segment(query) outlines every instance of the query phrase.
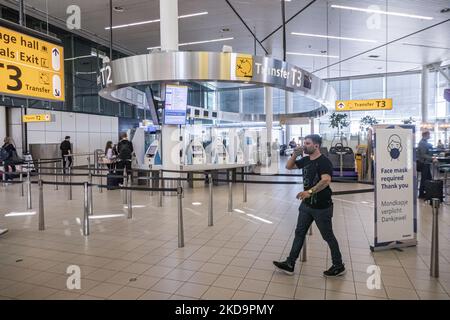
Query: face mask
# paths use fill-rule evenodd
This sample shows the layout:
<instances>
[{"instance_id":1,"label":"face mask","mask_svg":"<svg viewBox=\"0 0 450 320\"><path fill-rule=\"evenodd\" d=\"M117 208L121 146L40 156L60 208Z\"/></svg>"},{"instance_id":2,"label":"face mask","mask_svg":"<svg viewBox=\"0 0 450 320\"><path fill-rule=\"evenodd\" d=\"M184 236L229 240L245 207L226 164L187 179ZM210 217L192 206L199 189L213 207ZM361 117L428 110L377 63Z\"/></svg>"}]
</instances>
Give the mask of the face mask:
<instances>
[{"instance_id":1,"label":"face mask","mask_svg":"<svg viewBox=\"0 0 450 320\"><path fill-rule=\"evenodd\" d=\"M398 158L400 154L400 150L398 148L394 148L390 150L390 155L392 159L398 159Z\"/></svg>"}]
</instances>

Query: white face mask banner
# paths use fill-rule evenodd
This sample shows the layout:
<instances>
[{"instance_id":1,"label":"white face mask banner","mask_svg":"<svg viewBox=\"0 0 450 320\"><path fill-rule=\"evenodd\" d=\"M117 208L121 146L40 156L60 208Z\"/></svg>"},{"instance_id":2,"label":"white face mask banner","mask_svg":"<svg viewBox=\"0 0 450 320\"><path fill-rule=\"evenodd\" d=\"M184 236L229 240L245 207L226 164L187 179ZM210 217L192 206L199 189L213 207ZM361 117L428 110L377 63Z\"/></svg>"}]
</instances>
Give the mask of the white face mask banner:
<instances>
[{"instance_id":1,"label":"white face mask banner","mask_svg":"<svg viewBox=\"0 0 450 320\"><path fill-rule=\"evenodd\" d=\"M413 246L417 244L416 236L417 228L417 181L414 149L415 141L415 130L414 126L398 125L380 125L375 127L374 141L375 157L374 173L375 191L375 213L374 243L370 250L375 251L397 247Z\"/></svg>"}]
</instances>

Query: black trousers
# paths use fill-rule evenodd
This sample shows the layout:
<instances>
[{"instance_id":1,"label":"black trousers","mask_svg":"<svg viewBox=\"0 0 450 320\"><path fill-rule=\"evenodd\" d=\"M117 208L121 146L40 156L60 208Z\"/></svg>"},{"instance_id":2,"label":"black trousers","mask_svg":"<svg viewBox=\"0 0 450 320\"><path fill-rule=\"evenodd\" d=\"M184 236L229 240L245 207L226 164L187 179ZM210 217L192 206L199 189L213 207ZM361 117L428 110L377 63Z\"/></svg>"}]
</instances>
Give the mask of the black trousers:
<instances>
[{"instance_id":1,"label":"black trousers","mask_svg":"<svg viewBox=\"0 0 450 320\"><path fill-rule=\"evenodd\" d=\"M131 173L131 167L132 163L131 160L121 160L117 162L116 163L116 175L120 175L123 176L124 167L125 169L126 167L126 172L128 177ZM123 179L119 179L119 183L122 184L123 184Z\"/></svg>"},{"instance_id":2,"label":"black trousers","mask_svg":"<svg viewBox=\"0 0 450 320\"><path fill-rule=\"evenodd\" d=\"M419 197L424 197L425 195L425 181L430 180L432 180L431 168L431 164L424 164L421 173L421 178L419 192Z\"/></svg>"},{"instance_id":3,"label":"black trousers","mask_svg":"<svg viewBox=\"0 0 450 320\"><path fill-rule=\"evenodd\" d=\"M63 159L63 167L64 173L66 172L66 168L71 167L72 167L72 157L70 156L68 157L64 156L62 157Z\"/></svg>"}]
</instances>

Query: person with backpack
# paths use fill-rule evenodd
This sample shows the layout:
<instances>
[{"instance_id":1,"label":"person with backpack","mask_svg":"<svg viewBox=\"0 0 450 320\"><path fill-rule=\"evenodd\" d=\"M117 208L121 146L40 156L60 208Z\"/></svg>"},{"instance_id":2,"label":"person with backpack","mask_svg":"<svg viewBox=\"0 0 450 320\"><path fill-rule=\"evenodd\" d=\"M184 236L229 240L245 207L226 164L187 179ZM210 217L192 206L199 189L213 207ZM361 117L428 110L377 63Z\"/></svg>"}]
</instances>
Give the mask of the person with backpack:
<instances>
[{"instance_id":1,"label":"person with backpack","mask_svg":"<svg viewBox=\"0 0 450 320\"><path fill-rule=\"evenodd\" d=\"M16 172L15 162L15 158L17 158L17 152L11 137L5 137L3 146L1 148L2 151L0 152L1 160L3 163L3 165L5 173L12 172ZM8 180L12 180L12 178L10 174L5 174L5 179Z\"/></svg>"},{"instance_id":2,"label":"person with backpack","mask_svg":"<svg viewBox=\"0 0 450 320\"><path fill-rule=\"evenodd\" d=\"M126 168L127 175L131 175L131 170L133 151L134 153L133 144L128 139L127 133L121 133L119 142L117 145L117 154L118 152L117 167L116 165L118 175L123 175L123 169Z\"/></svg>"}]
</instances>

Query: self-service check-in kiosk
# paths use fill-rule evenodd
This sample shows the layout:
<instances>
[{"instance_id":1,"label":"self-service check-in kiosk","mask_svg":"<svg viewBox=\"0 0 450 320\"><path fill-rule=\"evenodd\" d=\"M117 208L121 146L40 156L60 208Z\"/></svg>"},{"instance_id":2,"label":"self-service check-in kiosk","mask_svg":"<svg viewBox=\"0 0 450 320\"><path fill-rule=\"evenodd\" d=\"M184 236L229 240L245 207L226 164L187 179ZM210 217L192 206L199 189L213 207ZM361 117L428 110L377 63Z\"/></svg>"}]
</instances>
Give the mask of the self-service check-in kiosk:
<instances>
[{"instance_id":1,"label":"self-service check-in kiosk","mask_svg":"<svg viewBox=\"0 0 450 320\"><path fill-rule=\"evenodd\" d=\"M162 164L160 150L159 146L159 142L160 141L156 140L151 143L151 144L147 150L145 156L145 166L149 167L151 165L160 165Z\"/></svg>"},{"instance_id":2,"label":"self-service check-in kiosk","mask_svg":"<svg viewBox=\"0 0 450 320\"><path fill-rule=\"evenodd\" d=\"M186 160L186 164L191 165L206 164L207 161L206 154L205 150L202 144L198 139L194 139L187 147L185 152Z\"/></svg>"},{"instance_id":3,"label":"self-service check-in kiosk","mask_svg":"<svg viewBox=\"0 0 450 320\"><path fill-rule=\"evenodd\" d=\"M217 137L213 142L212 150L213 156L212 154L212 159L214 164L225 164L227 163L228 155L227 149L223 143L222 137Z\"/></svg>"}]
</instances>

